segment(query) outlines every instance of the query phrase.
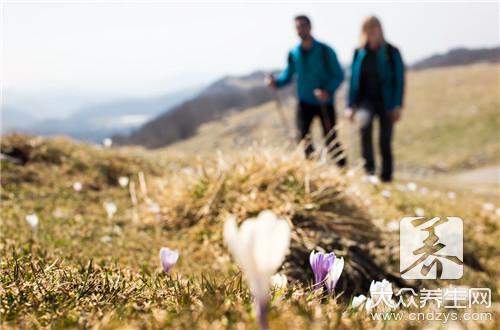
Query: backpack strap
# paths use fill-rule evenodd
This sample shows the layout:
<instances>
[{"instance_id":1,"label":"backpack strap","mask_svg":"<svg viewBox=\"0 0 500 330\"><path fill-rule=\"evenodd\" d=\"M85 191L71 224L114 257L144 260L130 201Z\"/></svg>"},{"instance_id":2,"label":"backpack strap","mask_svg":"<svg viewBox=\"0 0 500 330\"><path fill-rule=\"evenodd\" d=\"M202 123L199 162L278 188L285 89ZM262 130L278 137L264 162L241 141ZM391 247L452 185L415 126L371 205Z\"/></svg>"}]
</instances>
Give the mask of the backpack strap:
<instances>
[{"instance_id":1,"label":"backpack strap","mask_svg":"<svg viewBox=\"0 0 500 330\"><path fill-rule=\"evenodd\" d=\"M395 47L390 44L391 43L386 43L386 52L389 63L390 66L393 71L395 71L395 67L394 54Z\"/></svg>"},{"instance_id":2,"label":"backpack strap","mask_svg":"<svg viewBox=\"0 0 500 330\"><path fill-rule=\"evenodd\" d=\"M354 52L353 59L353 64L356 59L359 53L359 49L357 47Z\"/></svg>"},{"instance_id":3,"label":"backpack strap","mask_svg":"<svg viewBox=\"0 0 500 330\"><path fill-rule=\"evenodd\" d=\"M328 74L332 74L333 71L330 65L328 50L326 45L322 43L320 43L322 53L323 65L325 69L325 70Z\"/></svg>"},{"instance_id":4,"label":"backpack strap","mask_svg":"<svg viewBox=\"0 0 500 330\"><path fill-rule=\"evenodd\" d=\"M288 54L287 61L289 66L293 61L294 61L292 51L289 51Z\"/></svg>"},{"instance_id":5,"label":"backpack strap","mask_svg":"<svg viewBox=\"0 0 500 330\"><path fill-rule=\"evenodd\" d=\"M395 73L396 69L396 64L394 58L394 52L396 48L389 43L386 43L386 53L388 60L390 68L390 78L394 86L396 83L396 77Z\"/></svg>"}]
</instances>

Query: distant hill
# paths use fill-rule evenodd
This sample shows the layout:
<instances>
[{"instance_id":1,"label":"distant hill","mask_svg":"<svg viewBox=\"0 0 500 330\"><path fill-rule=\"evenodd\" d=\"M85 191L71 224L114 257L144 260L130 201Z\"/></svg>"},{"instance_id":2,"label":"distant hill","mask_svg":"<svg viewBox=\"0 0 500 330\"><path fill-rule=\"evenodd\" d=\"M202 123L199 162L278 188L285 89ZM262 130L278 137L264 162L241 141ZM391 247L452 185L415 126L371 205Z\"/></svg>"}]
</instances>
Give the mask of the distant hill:
<instances>
[{"instance_id":1,"label":"distant hill","mask_svg":"<svg viewBox=\"0 0 500 330\"><path fill-rule=\"evenodd\" d=\"M33 116L16 108L6 105L1 108L1 133L9 132L16 129L16 128L21 129L25 129L30 126L33 125L36 120Z\"/></svg>"},{"instance_id":2,"label":"distant hill","mask_svg":"<svg viewBox=\"0 0 500 330\"><path fill-rule=\"evenodd\" d=\"M78 139L91 142L100 142L103 138L118 134L125 134L130 132L161 113L167 112L171 108L179 104L197 93L198 89L187 89L181 91L170 93L157 97L126 99L107 102L98 102L82 107L73 114L63 119L54 119L36 120L28 117L21 111L8 108L1 111L5 118L2 123L3 133L14 132L20 132L39 135L66 135Z\"/></svg>"},{"instance_id":3,"label":"distant hill","mask_svg":"<svg viewBox=\"0 0 500 330\"><path fill-rule=\"evenodd\" d=\"M493 63L500 62L500 46L492 48L471 49L463 48L458 48L450 50L447 53L434 55L416 62L410 67L416 70L439 67L471 64L481 62L491 62Z\"/></svg>"},{"instance_id":4,"label":"distant hill","mask_svg":"<svg viewBox=\"0 0 500 330\"><path fill-rule=\"evenodd\" d=\"M258 71L248 75L239 77L229 76L216 81L201 91L197 97L184 102L144 125L139 129L128 136L116 136L112 138L116 143L123 144L141 145L150 148L158 148L195 135L199 126L204 123L214 120L219 119L226 114L233 111L241 111L265 103L273 98L273 94L264 83L266 72ZM290 93L288 88L285 93Z\"/></svg>"}]
</instances>

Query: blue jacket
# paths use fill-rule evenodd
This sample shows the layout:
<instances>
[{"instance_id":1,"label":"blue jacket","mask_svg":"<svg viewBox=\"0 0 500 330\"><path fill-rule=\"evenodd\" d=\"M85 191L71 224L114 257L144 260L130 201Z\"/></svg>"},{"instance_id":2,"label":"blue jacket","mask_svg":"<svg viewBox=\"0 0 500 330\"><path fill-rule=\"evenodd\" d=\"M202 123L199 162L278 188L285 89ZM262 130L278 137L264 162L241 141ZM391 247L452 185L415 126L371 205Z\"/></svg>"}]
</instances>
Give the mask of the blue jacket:
<instances>
[{"instance_id":1,"label":"blue jacket","mask_svg":"<svg viewBox=\"0 0 500 330\"><path fill-rule=\"evenodd\" d=\"M401 55L398 49L387 43L380 47L377 53L378 70L382 85L382 95L385 107L387 111L393 111L396 107L401 107L403 103L404 85L404 74L405 69ZM350 86L348 96L348 107L355 107L359 97L361 69L363 60L366 55L366 49L362 48L355 51L351 71Z\"/></svg>"},{"instance_id":2,"label":"blue jacket","mask_svg":"<svg viewBox=\"0 0 500 330\"><path fill-rule=\"evenodd\" d=\"M332 101L335 92L344 79L344 74L336 55L332 48L320 42L313 40L313 47L307 51L302 50L300 44L290 51L288 55L288 64L286 68L278 77L276 81L277 87L282 87L290 83L295 74L297 85L297 95L299 100L308 104L315 105L321 104L314 95L314 90L319 88L327 91L330 95L330 101Z\"/></svg>"}]
</instances>

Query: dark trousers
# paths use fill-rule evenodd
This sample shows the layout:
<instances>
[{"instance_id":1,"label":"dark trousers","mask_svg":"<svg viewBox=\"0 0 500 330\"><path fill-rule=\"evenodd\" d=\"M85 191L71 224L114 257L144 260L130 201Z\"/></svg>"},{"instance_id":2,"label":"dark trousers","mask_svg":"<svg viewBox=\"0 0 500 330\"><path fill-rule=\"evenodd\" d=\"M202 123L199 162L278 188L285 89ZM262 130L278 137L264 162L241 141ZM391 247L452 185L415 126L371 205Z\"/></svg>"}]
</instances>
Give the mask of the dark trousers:
<instances>
[{"instance_id":1,"label":"dark trousers","mask_svg":"<svg viewBox=\"0 0 500 330\"><path fill-rule=\"evenodd\" d=\"M386 111L383 106L378 105L372 106L369 105L364 107L370 111L370 118L365 125L361 127L361 144L362 156L365 161L365 169L369 174L374 174L376 166L374 157L372 135L373 125L373 121L376 116L379 120L380 127L379 134L379 146L382 159L381 179L386 182L392 180L393 164L393 160L391 143L392 139L393 125L390 115Z\"/></svg>"},{"instance_id":2,"label":"dark trousers","mask_svg":"<svg viewBox=\"0 0 500 330\"><path fill-rule=\"evenodd\" d=\"M310 135L310 129L313 119L317 116L320 118L324 136L325 136L325 145L327 146L327 150L331 157L336 160L338 166L346 166L346 159L341 145L337 138L337 133L334 127L336 124L336 114L333 104L326 104L322 106L318 105L313 105L302 102L299 102L297 112L297 117L298 138L299 142L304 140L306 144L305 153L307 158L314 152L314 147Z\"/></svg>"}]
</instances>

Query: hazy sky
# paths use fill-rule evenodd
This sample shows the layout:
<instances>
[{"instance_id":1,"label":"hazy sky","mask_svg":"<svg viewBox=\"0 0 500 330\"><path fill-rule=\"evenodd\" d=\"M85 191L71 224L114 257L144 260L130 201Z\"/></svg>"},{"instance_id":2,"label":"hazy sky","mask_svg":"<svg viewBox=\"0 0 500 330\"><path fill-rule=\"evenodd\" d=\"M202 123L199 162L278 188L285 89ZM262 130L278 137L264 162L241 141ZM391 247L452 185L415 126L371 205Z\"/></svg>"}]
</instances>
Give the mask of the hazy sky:
<instances>
[{"instance_id":1,"label":"hazy sky","mask_svg":"<svg viewBox=\"0 0 500 330\"><path fill-rule=\"evenodd\" d=\"M349 62L358 40L360 22L367 14L376 14L381 18L389 40L401 48L405 60L410 63L425 56L459 46L475 47L499 45L499 6L496 2L484 3L379 3L337 3L331 4L304 2L237 4L219 3L205 4L180 2L167 4L131 2L97 4L93 3L60 3L12 2L6 1L3 10L3 82L6 89L18 91L53 90L74 90L129 95L155 94L204 82L226 74L239 74L262 68L275 68L284 66L287 50L297 43L292 18L299 13L309 14L313 21L313 31L317 38L333 46L343 63Z\"/></svg>"}]
</instances>

